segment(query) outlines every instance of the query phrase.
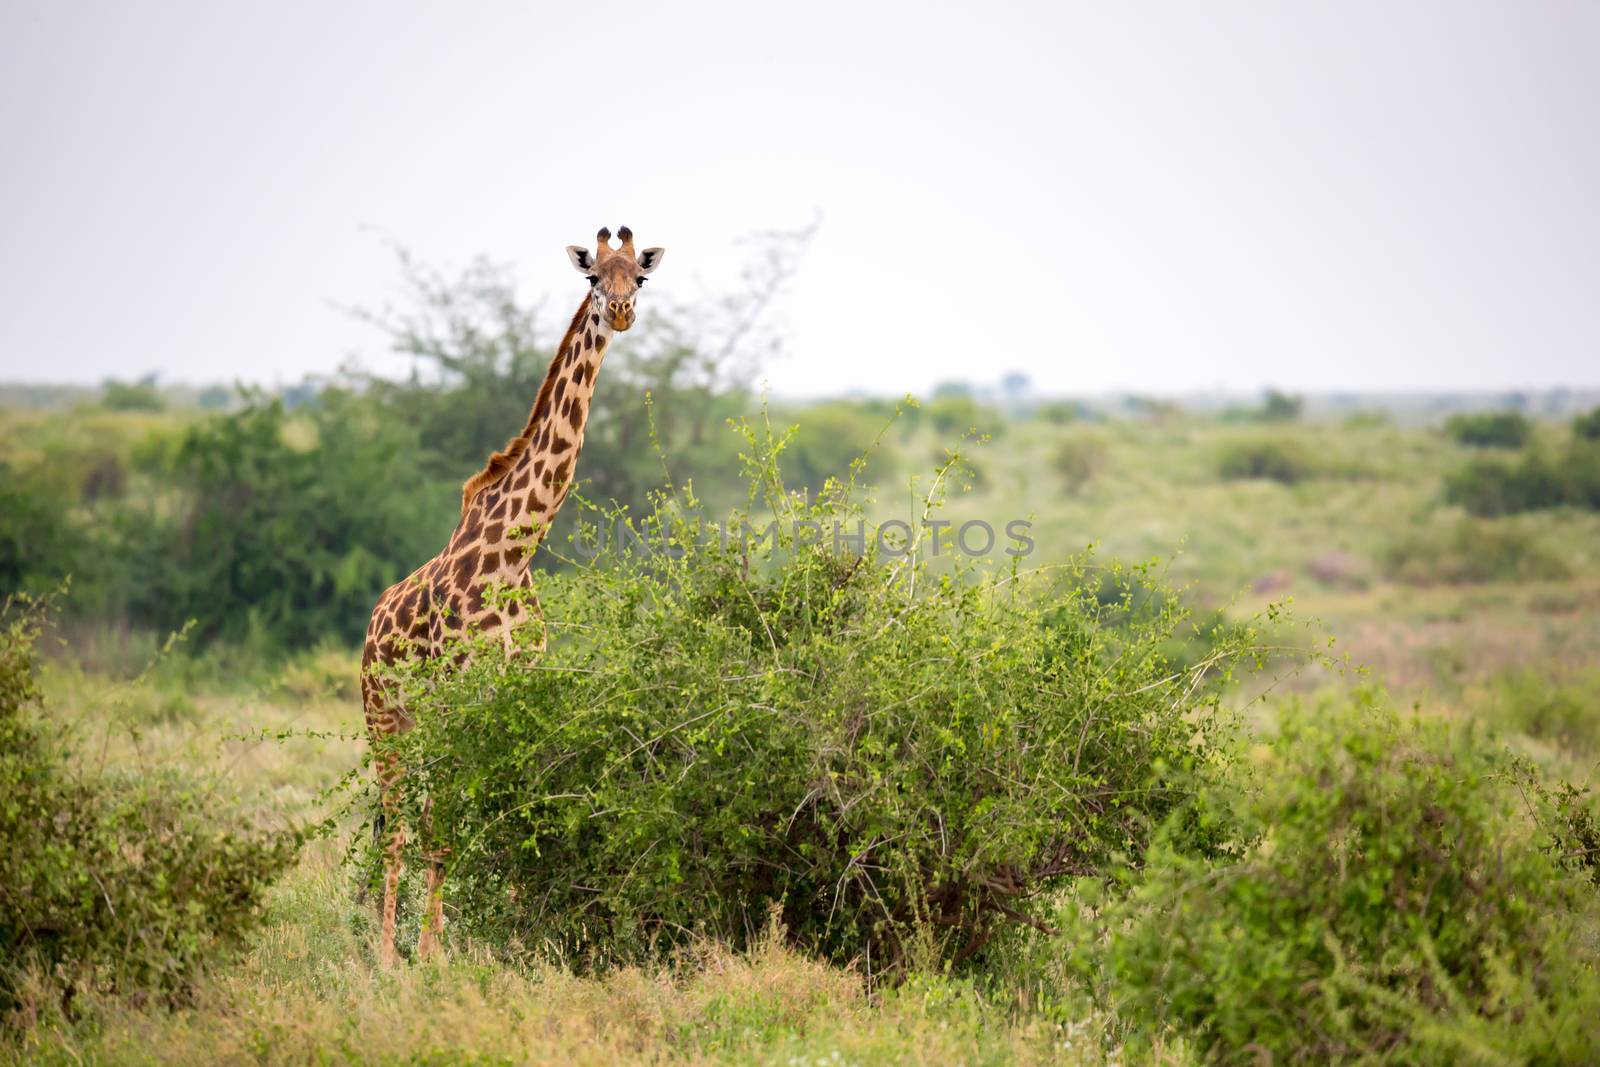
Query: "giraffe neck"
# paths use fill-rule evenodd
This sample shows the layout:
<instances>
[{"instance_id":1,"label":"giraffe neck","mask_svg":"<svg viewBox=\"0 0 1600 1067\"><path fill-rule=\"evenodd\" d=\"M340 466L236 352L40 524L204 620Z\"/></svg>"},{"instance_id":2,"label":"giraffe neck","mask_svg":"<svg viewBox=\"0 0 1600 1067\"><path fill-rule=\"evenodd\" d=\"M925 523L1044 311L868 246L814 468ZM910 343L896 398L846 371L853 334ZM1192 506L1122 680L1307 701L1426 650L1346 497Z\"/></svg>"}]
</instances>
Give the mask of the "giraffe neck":
<instances>
[{"instance_id":1,"label":"giraffe neck","mask_svg":"<svg viewBox=\"0 0 1600 1067\"><path fill-rule=\"evenodd\" d=\"M524 432L527 445L503 477L481 495L473 507L481 509L482 528L497 535L514 529L533 527L535 542L543 539L567 495L582 444L597 375L614 334L608 320L596 312L587 296L577 311L552 360ZM523 569L527 564L527 555L519 553Z\"/></svg>"}]
</instances>

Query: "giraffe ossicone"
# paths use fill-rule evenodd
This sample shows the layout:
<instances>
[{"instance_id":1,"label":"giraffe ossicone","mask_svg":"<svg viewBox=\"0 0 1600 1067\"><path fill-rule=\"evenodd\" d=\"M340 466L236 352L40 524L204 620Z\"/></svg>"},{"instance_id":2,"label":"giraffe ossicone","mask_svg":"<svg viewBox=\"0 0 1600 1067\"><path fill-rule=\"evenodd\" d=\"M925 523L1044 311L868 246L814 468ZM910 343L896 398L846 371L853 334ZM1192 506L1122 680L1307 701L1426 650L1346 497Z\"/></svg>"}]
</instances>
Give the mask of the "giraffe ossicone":
<instances>
[{"instance_id":1,"label":"giraffe ossicone","mask_svg":"<svg viewBox=\"0 0 1600 1067\"><path fill-rule=\"evenodd\" d=\"M499 604L487 594L493 588L531 589L530 557L550 527L571 487L599 370L614 336L634 325L636 293L665 256L658 246L635 252L632 230L625 226L618 229L619 247L612 247L610 229L599 230L594 251L573 244L565 251L590 285L555 353L524 428L464 483L460 519L448 543L436 556L382 593L373 611L363 651L361 687L367 730L376 752L384 738L410 729L414 720L381 676L382 667L405 659L434 658L451 639L469 632L503 635L509 650L514 632L525 625L541 627L535 644L542 648L542 616L535 596ZM401 824L399 799L404 773L392 756L379 755L375 762L385 818L385 874L378 956L387 965L395 960L396 913L405 831ZM418 943L420 957L438 950L443 924L444 855L428 854L427 909ZM429 827L417 828L426 839Z\"/></svg>"}]
</instances>

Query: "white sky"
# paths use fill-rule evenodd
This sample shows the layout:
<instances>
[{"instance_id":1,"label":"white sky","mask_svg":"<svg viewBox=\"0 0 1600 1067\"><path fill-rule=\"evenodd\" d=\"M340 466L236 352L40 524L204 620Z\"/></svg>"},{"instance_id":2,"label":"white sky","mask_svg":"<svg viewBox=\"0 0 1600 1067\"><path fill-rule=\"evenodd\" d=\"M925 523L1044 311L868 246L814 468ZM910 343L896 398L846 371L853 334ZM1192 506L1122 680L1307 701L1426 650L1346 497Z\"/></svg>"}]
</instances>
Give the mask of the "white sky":
<instances>
[{"instance_id":1,"label":"white sky","mask_svg":"<svg viewBox=\"0 0 1600 1067\"><path fill-rule=\"evenodd\" d=\"M727 279L740 234L824 220L784 310L792 355L767 375L779 393L923 391L944 378L988 382L1019 368L1047 391L1528 387L1600 384L1600 4L1509 2L786 4L43 3L0 2L0 379L91 381L158 370L166 380L288 382L356 354L385 367L382 339L334 308L393 296L398 274L379 232L446 266L480 253L514 263L528 297L547 294L557 318L584 293L561 248L623 223L669 253L649 289L687 296Z\"/></svg>"}]
</instances>

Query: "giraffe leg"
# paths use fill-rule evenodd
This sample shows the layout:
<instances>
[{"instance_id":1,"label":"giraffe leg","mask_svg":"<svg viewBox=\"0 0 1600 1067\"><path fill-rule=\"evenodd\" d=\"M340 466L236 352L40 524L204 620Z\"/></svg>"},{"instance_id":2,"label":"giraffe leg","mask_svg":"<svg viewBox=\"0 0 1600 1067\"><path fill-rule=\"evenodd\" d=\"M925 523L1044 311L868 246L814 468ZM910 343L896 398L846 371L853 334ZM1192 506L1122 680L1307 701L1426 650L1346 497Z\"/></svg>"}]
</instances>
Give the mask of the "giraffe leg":
<instances>
[{"instance_id":1,"label":"giraffe leg","mask_svg":"<svg viewBox=\"0 0 1600 1067\"><path fill-rule=\"evenodd\" d=\"M384 813L389 832L385 850L385 875L378 954L380 962L384 967L394 967L398 961L395 945L399 886L403 867L403 852L405 837L398 798L399 772L396 762L389 756L380 763L380 778Z\"/></svg>"},{"instance_id":2,"label":"giraffe leg","mask_svg":"<svg viewBox=\"0 0 1600 1067\"><path fill-rule=\"evenodd\" d=\"M426 893L427 907L418 941L417 954L419 959L428 958L439 950L444 922L443 905L444 853L432 847L431 797L424 799L420 831L424 842L430 847L427 854Z\"/></svg>"}]
</instances>

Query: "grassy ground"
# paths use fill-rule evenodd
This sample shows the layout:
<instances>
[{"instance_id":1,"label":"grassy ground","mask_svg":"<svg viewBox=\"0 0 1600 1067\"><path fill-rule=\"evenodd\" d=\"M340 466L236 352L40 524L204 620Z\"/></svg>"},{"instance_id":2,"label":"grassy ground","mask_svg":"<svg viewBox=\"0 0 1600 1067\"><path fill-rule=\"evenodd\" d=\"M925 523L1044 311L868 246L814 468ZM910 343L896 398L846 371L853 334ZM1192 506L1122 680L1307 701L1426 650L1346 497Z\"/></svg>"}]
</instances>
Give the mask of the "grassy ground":
<instances>
[{"instance_id":1,"label":"grassy ground","mask_svg":"<svg viewBox=\"0 0 1600 1067\"><path fill-rule=\"evenodd\" d=\"M1592 784L1600 746L1600 515L1559 511L1495 520L1469 518L1441 501L1441 480L1470 454L1435 431L1374 424L1263 427L1177 419L1093 425L1018 424L975 452L975 490L951 499L951 520L1032 518L1038 566L1095 543L1106 557L1166 559L1167 574L1197 605L1246 616L1271 600L1291 599L1308 644L1330 635L1365 675L1308 669L1286 674L1252 712L1265 729L1279 703L1366 679L1431 713L1481 722L1563 776ZM859 1064L898 1063L1185 1063L1192 1058L1179 1038L1134 1050L1119 1022L1067 997L1041 1010L1031 997L934 977L872 994L859 974L810 962L773 941L744 956L710 946L669 966L582 979L555 962L514 969L460 944L441 962L384 973L373 965L371 908L357 899L335 843L319 842L275 893L265 928L246 958L206 980L194 1005L172 1012L123 1003L93 1004L76 1024L41 1017L20 1044L0 1045L0 1060L76 1063L198 1062L475 1062ZM77 721L83 758L113 765L179 763L218 770L261 819L311 818L325 790L360 760L354 657L335 648L304 655L271 673L221 660L167 662L142 686L114 680L150 650L83 633L54 660L45 680L51 704ZM912 498L894 487L905 470L927 467L937 450L928 430L897 434L875 513L912 518ZM1306 466L1298 480L1226 479L1219 473L1228 450L1267 440L1292 451ZM265 730L331 734L280 741L243 739Z\"/></svg>"}]
</instances>

